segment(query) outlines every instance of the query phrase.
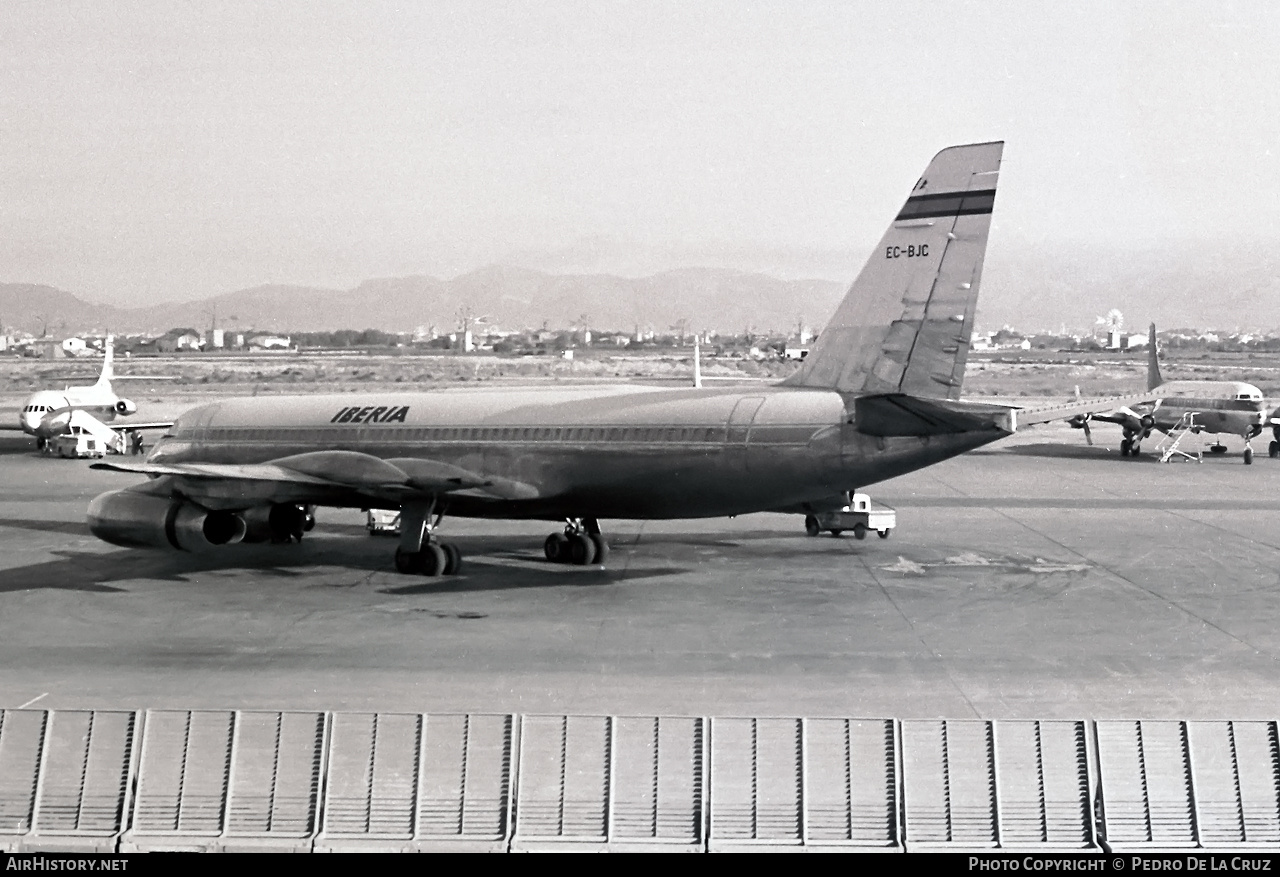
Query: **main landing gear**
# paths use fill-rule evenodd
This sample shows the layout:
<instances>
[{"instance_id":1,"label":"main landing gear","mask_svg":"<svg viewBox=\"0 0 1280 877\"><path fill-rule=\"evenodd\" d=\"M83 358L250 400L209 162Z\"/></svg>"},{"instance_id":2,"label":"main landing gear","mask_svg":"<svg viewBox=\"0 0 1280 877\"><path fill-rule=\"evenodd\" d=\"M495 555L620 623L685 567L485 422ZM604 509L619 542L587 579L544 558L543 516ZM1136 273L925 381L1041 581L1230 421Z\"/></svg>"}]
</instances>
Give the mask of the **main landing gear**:
<instances>
[{"instance_id":1,"label":"main landing gear","mask_svg":"<svg viewBox=\"0 0 1280 877\"><path fill-rule=\"evenodd\" d=\"M1120 447L1122 456L1131 456L1136 457L1140 455L1140 439L1136 437L1132 438L1126 438L1122 439Z\"/></svg>"},{"instance_id":2,"label":"main landing gear","mask_svg":"<svg viewBox=\"0 0 1280 877\"><path fill-rule=\"evenodd\" d=\"M402 574L413 574L431 577L442 575L456 575L462 568L462 554L454 544L437 541L433 532L443 519L443 510L432 521L435 505L434 501L429 503L405 502L401 511L401 538L395 554L395 569Z\"/></svg>"},{"instance_id":3,"label":"main landing gear","mask_svg":"<svg viewBox=\"0 0 1280 877\"><path fill-rule=\"evenodd\" d=\"M583 566L592 565L602 565L606 562L609 552L609 546L602 534L597 520L593 518L568 520L563 532L551 533L544 542L544 554L549 561Z\"/></svg>"}]
</instances>

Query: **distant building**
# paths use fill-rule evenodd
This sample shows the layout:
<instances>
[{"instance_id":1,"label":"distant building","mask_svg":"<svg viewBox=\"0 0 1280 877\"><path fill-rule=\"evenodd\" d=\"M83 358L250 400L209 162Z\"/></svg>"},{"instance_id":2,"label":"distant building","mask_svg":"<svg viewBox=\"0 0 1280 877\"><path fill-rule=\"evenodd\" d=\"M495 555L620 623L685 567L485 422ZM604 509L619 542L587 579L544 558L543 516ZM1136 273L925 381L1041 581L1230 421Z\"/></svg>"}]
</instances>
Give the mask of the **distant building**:
<instances>
[{"instance_id":1,"label":"distant building","mask_svg":"<svg viewBox=\"0 0 1280 877\"><path fill-rule=\"evenodd\" d=\"M809 343L809 339L803 334L797 338L792 338L786 341L783 350L783 355L786 360L802 361L810 351Z\"/></svg>"},{"instance_id":2,"label":"distant building","mask_svg":"<svg viewBox=\"0 0 1280 877\"><path fill-rule=\"evenodd\" d=\"M281 349L289 349L292 345L291 338L286 336L280 336L264 334L252 336L248 340L248 347L264 350Z\"/></svg>"},{"instance_id":3,"label":"distant building","mask_svg":"<svg viewBox=\"0 0 1280 877\"><path fill-rule=\"evenodd\" d=\"M206 335L206 348L211 349L221 349L225 347L225 332L221 329L211 329Z\"/></svg>"},{"instance_id":4,"label":"distant building","mask_svg":"<svg viewBox=\"0 0 1280 877\"><path fill-rule=\"evenodd\" d=\"M61 342L62 351L65 356L85 356L90 352L89 347L83 339L76 337L72 337L66 339Z\"/></svg>"}]
</instances>

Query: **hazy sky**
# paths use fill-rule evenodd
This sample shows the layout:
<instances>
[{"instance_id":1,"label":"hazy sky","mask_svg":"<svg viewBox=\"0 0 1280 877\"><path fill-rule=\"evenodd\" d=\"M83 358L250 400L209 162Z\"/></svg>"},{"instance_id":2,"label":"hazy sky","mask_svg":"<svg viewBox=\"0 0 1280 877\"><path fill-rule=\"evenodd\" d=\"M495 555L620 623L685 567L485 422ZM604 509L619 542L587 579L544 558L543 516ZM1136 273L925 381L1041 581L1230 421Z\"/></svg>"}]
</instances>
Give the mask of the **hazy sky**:
<instances>
[{"instance_id":1,"label":"hazy sky","mask_svg":"<svg viewBox=\"0 0 1280 877\"><path fill-rule=\"evenodd\" d=\"M1007 140L991 248L1086 241L1124 247L1280 237L1280 6L1259 2L1061 3L896 2L372 3L3 2L0 13L0 280L50 283L96 300L125 304L202 296L271 281L347 287L367 277L417 273L451 276L513 253L552 252L594 241L601 252L669 253L673 262L716 253L754 269L765 252L792 274L850 278L934 152L952 143Z\"/></svg>"}]
</instances>

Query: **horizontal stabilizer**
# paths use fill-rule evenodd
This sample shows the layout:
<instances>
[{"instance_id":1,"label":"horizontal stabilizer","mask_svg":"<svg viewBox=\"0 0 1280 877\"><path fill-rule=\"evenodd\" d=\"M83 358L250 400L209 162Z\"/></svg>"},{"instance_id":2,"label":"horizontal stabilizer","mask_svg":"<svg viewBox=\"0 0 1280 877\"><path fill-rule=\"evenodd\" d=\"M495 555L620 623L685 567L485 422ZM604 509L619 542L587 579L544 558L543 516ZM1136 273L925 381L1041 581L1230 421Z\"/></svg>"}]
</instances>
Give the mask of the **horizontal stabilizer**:
<instances>
[{"instance_id":1,"label":"horizontal stabilizer","mask_svg":"<svg viewBox=\"0 0 1280 877\"><path fill-rule=\"evenodd\" d=\"M896 436L922 436L965 433L987 429L1009 431L1003 427L1005 410L997 408L987 411L958 410L935 400L923 399L900 394L858 397L854 402L855 422L858 431L866 435L887 437Z\"/></svg>"}]
</instances>

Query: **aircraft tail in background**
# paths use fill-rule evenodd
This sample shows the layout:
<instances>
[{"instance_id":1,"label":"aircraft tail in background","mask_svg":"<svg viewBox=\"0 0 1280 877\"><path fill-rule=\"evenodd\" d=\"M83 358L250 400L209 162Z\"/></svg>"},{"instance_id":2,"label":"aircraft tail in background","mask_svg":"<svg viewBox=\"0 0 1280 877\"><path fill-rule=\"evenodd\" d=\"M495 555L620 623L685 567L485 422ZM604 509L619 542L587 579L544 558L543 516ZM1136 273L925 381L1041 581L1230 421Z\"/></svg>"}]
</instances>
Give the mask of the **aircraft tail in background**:
<instances>
[{"instance_id":1,"label":"aircraft tail in background","mask_svg":"<svg viewBox=\"0 0 1280 877\"><path fill-rule=\"evenodd\" d=\"M1156 327L1153 321L1149 328L1148 359L1148 379L1147 386L1148 390L1153 390L1160 386L1164 383L1160 371Z\"/></svg>"},{"instance_id":2,"label":"aircraft tail in background","mask_svg":"<svg viewBox=\"0 0 1280 877\"><path fill-rule=\"evenodd\" d=\"M102 370L98 379L94 386L99 389L110 390L112 381L114 377L113 340L113 335L108 335L105 341L104 350L104 358Z\"/></svg>"},{"instance_id":3,"label":"aircraft tail in background","mask_svg":"<svg viewBox=\"0 0 1280 877\"><path fill-rule=\"evenodd\" d=\"M783 382L789 386L829 389L852 395L903 394L921 398L958 400L971 341L981 273L990 226L1003 141L947 148L934 157L797 373Z\"/></svg>"}]
</instances>

